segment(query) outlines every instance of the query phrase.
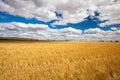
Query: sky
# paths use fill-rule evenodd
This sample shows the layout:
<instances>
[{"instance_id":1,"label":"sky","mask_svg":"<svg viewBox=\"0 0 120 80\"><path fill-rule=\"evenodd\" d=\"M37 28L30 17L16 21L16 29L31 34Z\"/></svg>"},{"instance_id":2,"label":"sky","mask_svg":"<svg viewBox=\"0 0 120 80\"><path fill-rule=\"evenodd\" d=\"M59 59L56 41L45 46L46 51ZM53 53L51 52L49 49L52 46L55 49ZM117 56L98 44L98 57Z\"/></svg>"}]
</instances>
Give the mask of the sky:
<instances>
[{"instance_id":1,"label":"sky","mask_svg":"<svg viewBox=\"0 0 120 80\"><path fill-rule=\"evenodd\" d=\"M14 37L31 38L43 40L71 40L90 41L102 41L100 40L109 41L116 41L116 40L120 41L120 0L0 0L0 37Z\"/></svg>"}]
</instances>

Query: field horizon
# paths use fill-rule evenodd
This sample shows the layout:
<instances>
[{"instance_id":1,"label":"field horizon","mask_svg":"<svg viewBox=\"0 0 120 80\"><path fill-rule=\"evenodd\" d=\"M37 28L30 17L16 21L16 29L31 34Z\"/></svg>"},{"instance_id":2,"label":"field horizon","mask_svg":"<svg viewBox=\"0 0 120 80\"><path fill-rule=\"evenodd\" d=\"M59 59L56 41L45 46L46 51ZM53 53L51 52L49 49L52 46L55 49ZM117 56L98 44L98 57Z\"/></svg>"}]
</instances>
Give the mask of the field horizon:
<instances>
[{"instance_id":1,"label":"field horizon","mask_svg":"<svg viewBox=\"0 0 120 80\"><path fill-rule=\"evenodd\" d=\"M99 40L97 41L98 40L94 41L90 40L92 41L86 40L45 40L33 38L29 38L19 37L0 37L0 42L70 42L68 41L72 42L70 41L75 42L120 42L117 40L113 40L115 41L110 40L104 41L106 40Z\"/></svg>"}]
</instances>

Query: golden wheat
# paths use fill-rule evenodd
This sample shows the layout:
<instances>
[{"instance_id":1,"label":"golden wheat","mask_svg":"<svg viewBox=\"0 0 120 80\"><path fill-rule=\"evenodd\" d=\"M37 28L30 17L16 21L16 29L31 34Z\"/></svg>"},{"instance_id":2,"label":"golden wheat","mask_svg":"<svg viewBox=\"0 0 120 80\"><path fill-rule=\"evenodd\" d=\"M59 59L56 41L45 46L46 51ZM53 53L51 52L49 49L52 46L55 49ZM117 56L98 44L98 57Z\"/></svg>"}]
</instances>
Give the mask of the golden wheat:
<instances>
[{"instance_id":1,"label":"golden wheat","mask_svg":"<svg viewBox=\"0 0 120 80\"><path fill-rule=\"evenodd\" d=\"M17 43L7 42L8 43L2 42L4 43L0 43L0 80L120 80L120 43L100 42L42 42L29 42L21 43L15 42Z\"/></svg>"}]
</instances>

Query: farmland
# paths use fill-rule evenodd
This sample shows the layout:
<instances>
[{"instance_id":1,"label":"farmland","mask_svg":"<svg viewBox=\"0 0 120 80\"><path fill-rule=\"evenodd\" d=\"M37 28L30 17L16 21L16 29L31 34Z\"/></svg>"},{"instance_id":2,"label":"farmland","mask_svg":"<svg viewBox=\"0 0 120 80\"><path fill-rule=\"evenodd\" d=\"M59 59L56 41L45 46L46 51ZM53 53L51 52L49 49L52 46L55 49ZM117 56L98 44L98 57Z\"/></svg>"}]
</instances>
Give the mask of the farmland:
<instances>
[{"instance_id":1,"label":"farmland","mask_svg":"<svg viewBox=\"0 0 120 80\"><path fill-rule=\"evenodd\" d=\"M120 80L120 43L110 42L0 42L0 80Z\"/></svg>"}]
</instances>

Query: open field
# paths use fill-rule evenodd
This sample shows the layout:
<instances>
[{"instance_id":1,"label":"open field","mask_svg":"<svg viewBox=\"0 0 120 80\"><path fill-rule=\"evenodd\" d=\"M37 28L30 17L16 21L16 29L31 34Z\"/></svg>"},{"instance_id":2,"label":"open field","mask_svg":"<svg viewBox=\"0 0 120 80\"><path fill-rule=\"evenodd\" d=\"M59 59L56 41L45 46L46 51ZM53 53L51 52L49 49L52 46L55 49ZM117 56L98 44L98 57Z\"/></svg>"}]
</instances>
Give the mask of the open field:
<instances>
[{"instance_id":1,"label":"open field","mask_svg":"<svg viewBox=\"0 0 120 80\"><path fill-rule=\"evenodd\" d=\"M0 80L120 80L120 43L110 42L43 42L45 43L39 42L1 42L0 45Z\"/></svg>"}]
</instances>

